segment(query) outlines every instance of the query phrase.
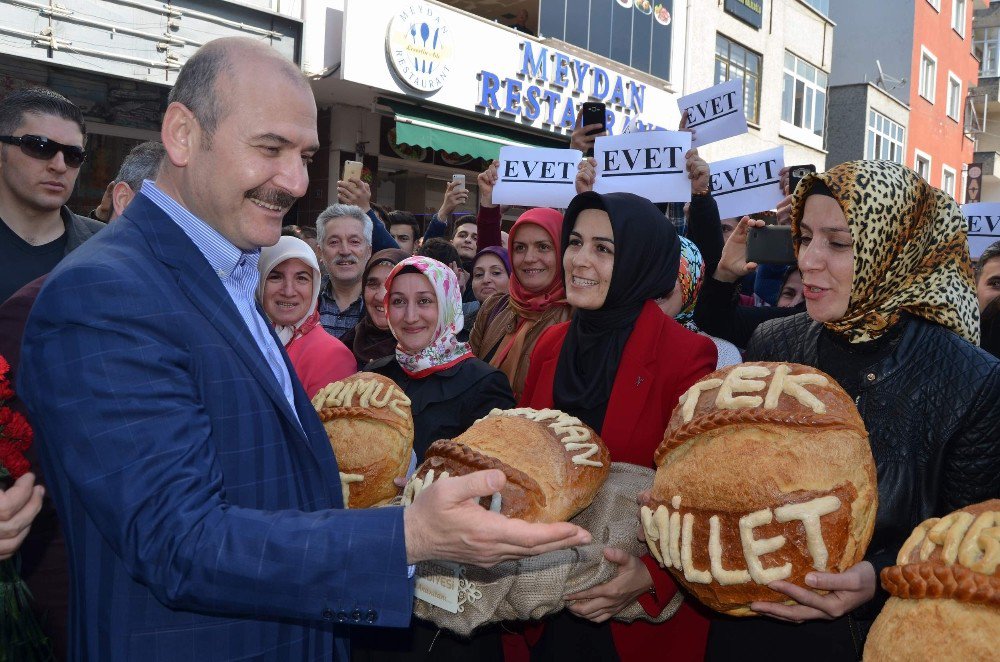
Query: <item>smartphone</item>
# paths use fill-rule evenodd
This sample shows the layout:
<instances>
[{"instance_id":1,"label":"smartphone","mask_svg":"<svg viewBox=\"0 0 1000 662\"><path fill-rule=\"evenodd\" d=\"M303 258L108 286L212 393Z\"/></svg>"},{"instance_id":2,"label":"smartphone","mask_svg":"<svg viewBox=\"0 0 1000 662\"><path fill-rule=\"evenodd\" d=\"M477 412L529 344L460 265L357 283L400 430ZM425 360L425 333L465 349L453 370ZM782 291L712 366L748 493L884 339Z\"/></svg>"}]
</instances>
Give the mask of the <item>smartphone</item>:
<instances>
[{"instance_id":1,"label":"smartphone","mask_svg":"<svg viewBox=\"0 0 1000 662\"><path fill-rule=\"evenodd\" d=\"M606 129L606 104L602 102L586 102L582 104L582 126L597 124L602 125L599 130L589 132L587 135L593 135L603 133ZM585 156L593 156L593 149L592 147L587 150Z\"/></svg>"},{"instance_id":2,"label":"smartphone","mask_svg":"<svg viewBox=\"0 0 1000 662\"><path fill-rule=\"evenodd\" d=\"M755 227L750 229L747 239L747 261L762 264L792 264L796 262L790 226L768 225L763 227Z\"/></svg>"},{"instance_id":3,"label":"smartphone","mask_svg":"<svg viewBox=\"0 0 1000 662\"><path fill-rule=\"evenodd\" d=\"M348 160L344 162L342 181L346 181L350 179L361 179L363 165L361 162Z\"/></svg>"},{"instance_id":4,"label":"smartphone","mask_svg":"<svg viewBox=\"0 0 1000 662\"><path fill-rule=\"evenodd\" d=\"M789 169L789 190L793 194L800 180L808 174L816 172L816 166L809 164L801 165L791 166Z\"/></svg>"},{"instance_id":5,"label":"smartphone","mask_svg":"<svg viewBox=\"0 0 1000 662\"><path fill-rule=\"evenodd\" d=\"M453 174L452 181L458 183L461 190L466 190L466 178L464 174Z\"/></svg>"}]
</instances>

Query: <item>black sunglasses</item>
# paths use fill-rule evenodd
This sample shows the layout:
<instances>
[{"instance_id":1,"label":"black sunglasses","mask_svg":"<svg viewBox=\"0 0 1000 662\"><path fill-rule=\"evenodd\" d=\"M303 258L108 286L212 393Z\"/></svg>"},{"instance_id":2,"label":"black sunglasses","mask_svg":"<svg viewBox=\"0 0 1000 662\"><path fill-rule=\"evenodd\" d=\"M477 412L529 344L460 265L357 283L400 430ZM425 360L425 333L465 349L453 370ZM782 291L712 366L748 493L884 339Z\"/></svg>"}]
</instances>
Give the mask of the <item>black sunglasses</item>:
<instances>
[{"instance_id":1,"label":"black sunglasses","mask_svg":"<svg viewBox=\"0 0 1000 662\"><path fill-rule=\"evenodd\" d=\"M58 151L62 151L65 163L68 167L77 168L81 166L86 159L87 153L83 148L62 144L43 136L33 135L25 135L17 137L9 136L0 136L0 143L5 143L20 146L23 153L31 157L44 160L48 160L54 157Z\"/></svg>"}]
</instances>

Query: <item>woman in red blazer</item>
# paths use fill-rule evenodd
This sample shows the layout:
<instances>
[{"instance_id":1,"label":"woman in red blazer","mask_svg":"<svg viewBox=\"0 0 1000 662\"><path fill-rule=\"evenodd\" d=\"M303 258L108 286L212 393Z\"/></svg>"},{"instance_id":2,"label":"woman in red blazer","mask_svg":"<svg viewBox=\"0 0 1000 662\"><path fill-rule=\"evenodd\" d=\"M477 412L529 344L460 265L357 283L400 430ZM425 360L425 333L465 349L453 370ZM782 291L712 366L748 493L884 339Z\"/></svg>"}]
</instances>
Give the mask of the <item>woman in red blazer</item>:
<instances>
[{"instance_id":1,"label":"woman in red blazer","mask_svg":"<svg viewBox=\"0 0 1000 662\"><path fill-rule=\"evenodd\" d=\"M708 338L692 333L661 312L653 300L669 293L676 284L681 246L673 225L647 200L625 192L605 195L589 192L576 196L568 208L563 228L563 262L568 300L575 310L572 320L547 329L534 348L521 405L537 408L557 408L576 416L601 433L614 461L654 467L653 456L680 395L716 366L716 348ZM612 616L637 599L649 615L658 616L678 590L670 575L647 555L638 559L621 550L609 548L604 556L620 566L616 578L590 590L566 597L575 601L566 611L544 622L545 629L532 648L533 659L639 659L703 660L709 621L686 601L672 618L661 624L609 622Z\"/></svg>"}]
</instances>

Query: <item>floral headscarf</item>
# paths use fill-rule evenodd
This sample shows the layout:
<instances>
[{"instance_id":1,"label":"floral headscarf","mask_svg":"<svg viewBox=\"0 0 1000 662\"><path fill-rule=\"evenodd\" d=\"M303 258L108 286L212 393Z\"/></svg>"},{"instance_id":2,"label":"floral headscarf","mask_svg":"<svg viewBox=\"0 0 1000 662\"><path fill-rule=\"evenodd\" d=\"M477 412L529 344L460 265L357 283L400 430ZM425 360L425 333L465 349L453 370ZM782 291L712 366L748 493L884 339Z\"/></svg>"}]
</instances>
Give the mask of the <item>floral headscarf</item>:
<instances>
[{"instance_id":1,"label":"floral headscarf","mask_svg":"<svg viewBox=\"0 0 1000 662\"><path fill-rule=\"evenodd\" d=\"M451 269L437 260L421 256L414 256L401 261L392 269L385 282L386 293L385 302L386 311L390 310L391 287L395 277L405 270L409 272L417 271L427 279L434 290L437 301L438 315L437 324L432 342L416 354L409 354L397 345L395 353L399 364L409 377L418 379L451 367L474 356L468 343L457 341L456 335L463 329L462 293L457 277ZM390 319L389 325L396 336Z\"/></svg>"},{"instance_id":2,"label":"floral headscarf","mask_svg":"<svg viewBox=\"0 0 1000 662\"><path fill-rule=\"evenodd\" d=\"M979 316L972 265L968 249L965 218L952 197L931 186L912 170L894 162L865 160L843 163L824 173L809 174L799 183L793 198L792 229L797 248L806 199L817 181L823 182L840 206L848 222L854 246L854 280L847 312L842 319L825 323L826 327L855 344L880 337L898 321L903 312L940 324L975 344L979 341Z\"/></svg>"},{"instance_id":3,"label":"floral headscarf","mask_svg":"<svg viewBox=\"0 0 1000 662\"><path fill-rule=\"evenodd\" d=\"M685 237L679 237L681 246L678 279L678 284L682 297L682 306L680 311L674 318L677 322L686 326L692 324L694 309L703 280L704 268L704 261L701 253L694 242Z\"/></svg>"}]
</instances>

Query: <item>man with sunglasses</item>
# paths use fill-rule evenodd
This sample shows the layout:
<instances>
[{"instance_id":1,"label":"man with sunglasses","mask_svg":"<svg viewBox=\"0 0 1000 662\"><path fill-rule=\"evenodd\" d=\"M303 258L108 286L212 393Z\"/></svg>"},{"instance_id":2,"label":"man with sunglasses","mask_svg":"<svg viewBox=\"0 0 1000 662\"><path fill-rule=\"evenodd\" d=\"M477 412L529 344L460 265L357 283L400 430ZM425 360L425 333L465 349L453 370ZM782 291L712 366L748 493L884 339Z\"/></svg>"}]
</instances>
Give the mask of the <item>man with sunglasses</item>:
<instances>
[{"instance_id":1,"label":"man with sunglasses","mask_svg":"<svg viewBox=\"0 0 1000 662\"><path fill-rule=\"evenodd\" d=\"M34 87L12 92L0 101L0 265L0 303L33 279L50 272L62 258L96 233L104 224L72 213L65 205L71 195L86 154L83 147L86 133L82 112L66 98L48 89Z\"/></svg>"}]
</instances>

